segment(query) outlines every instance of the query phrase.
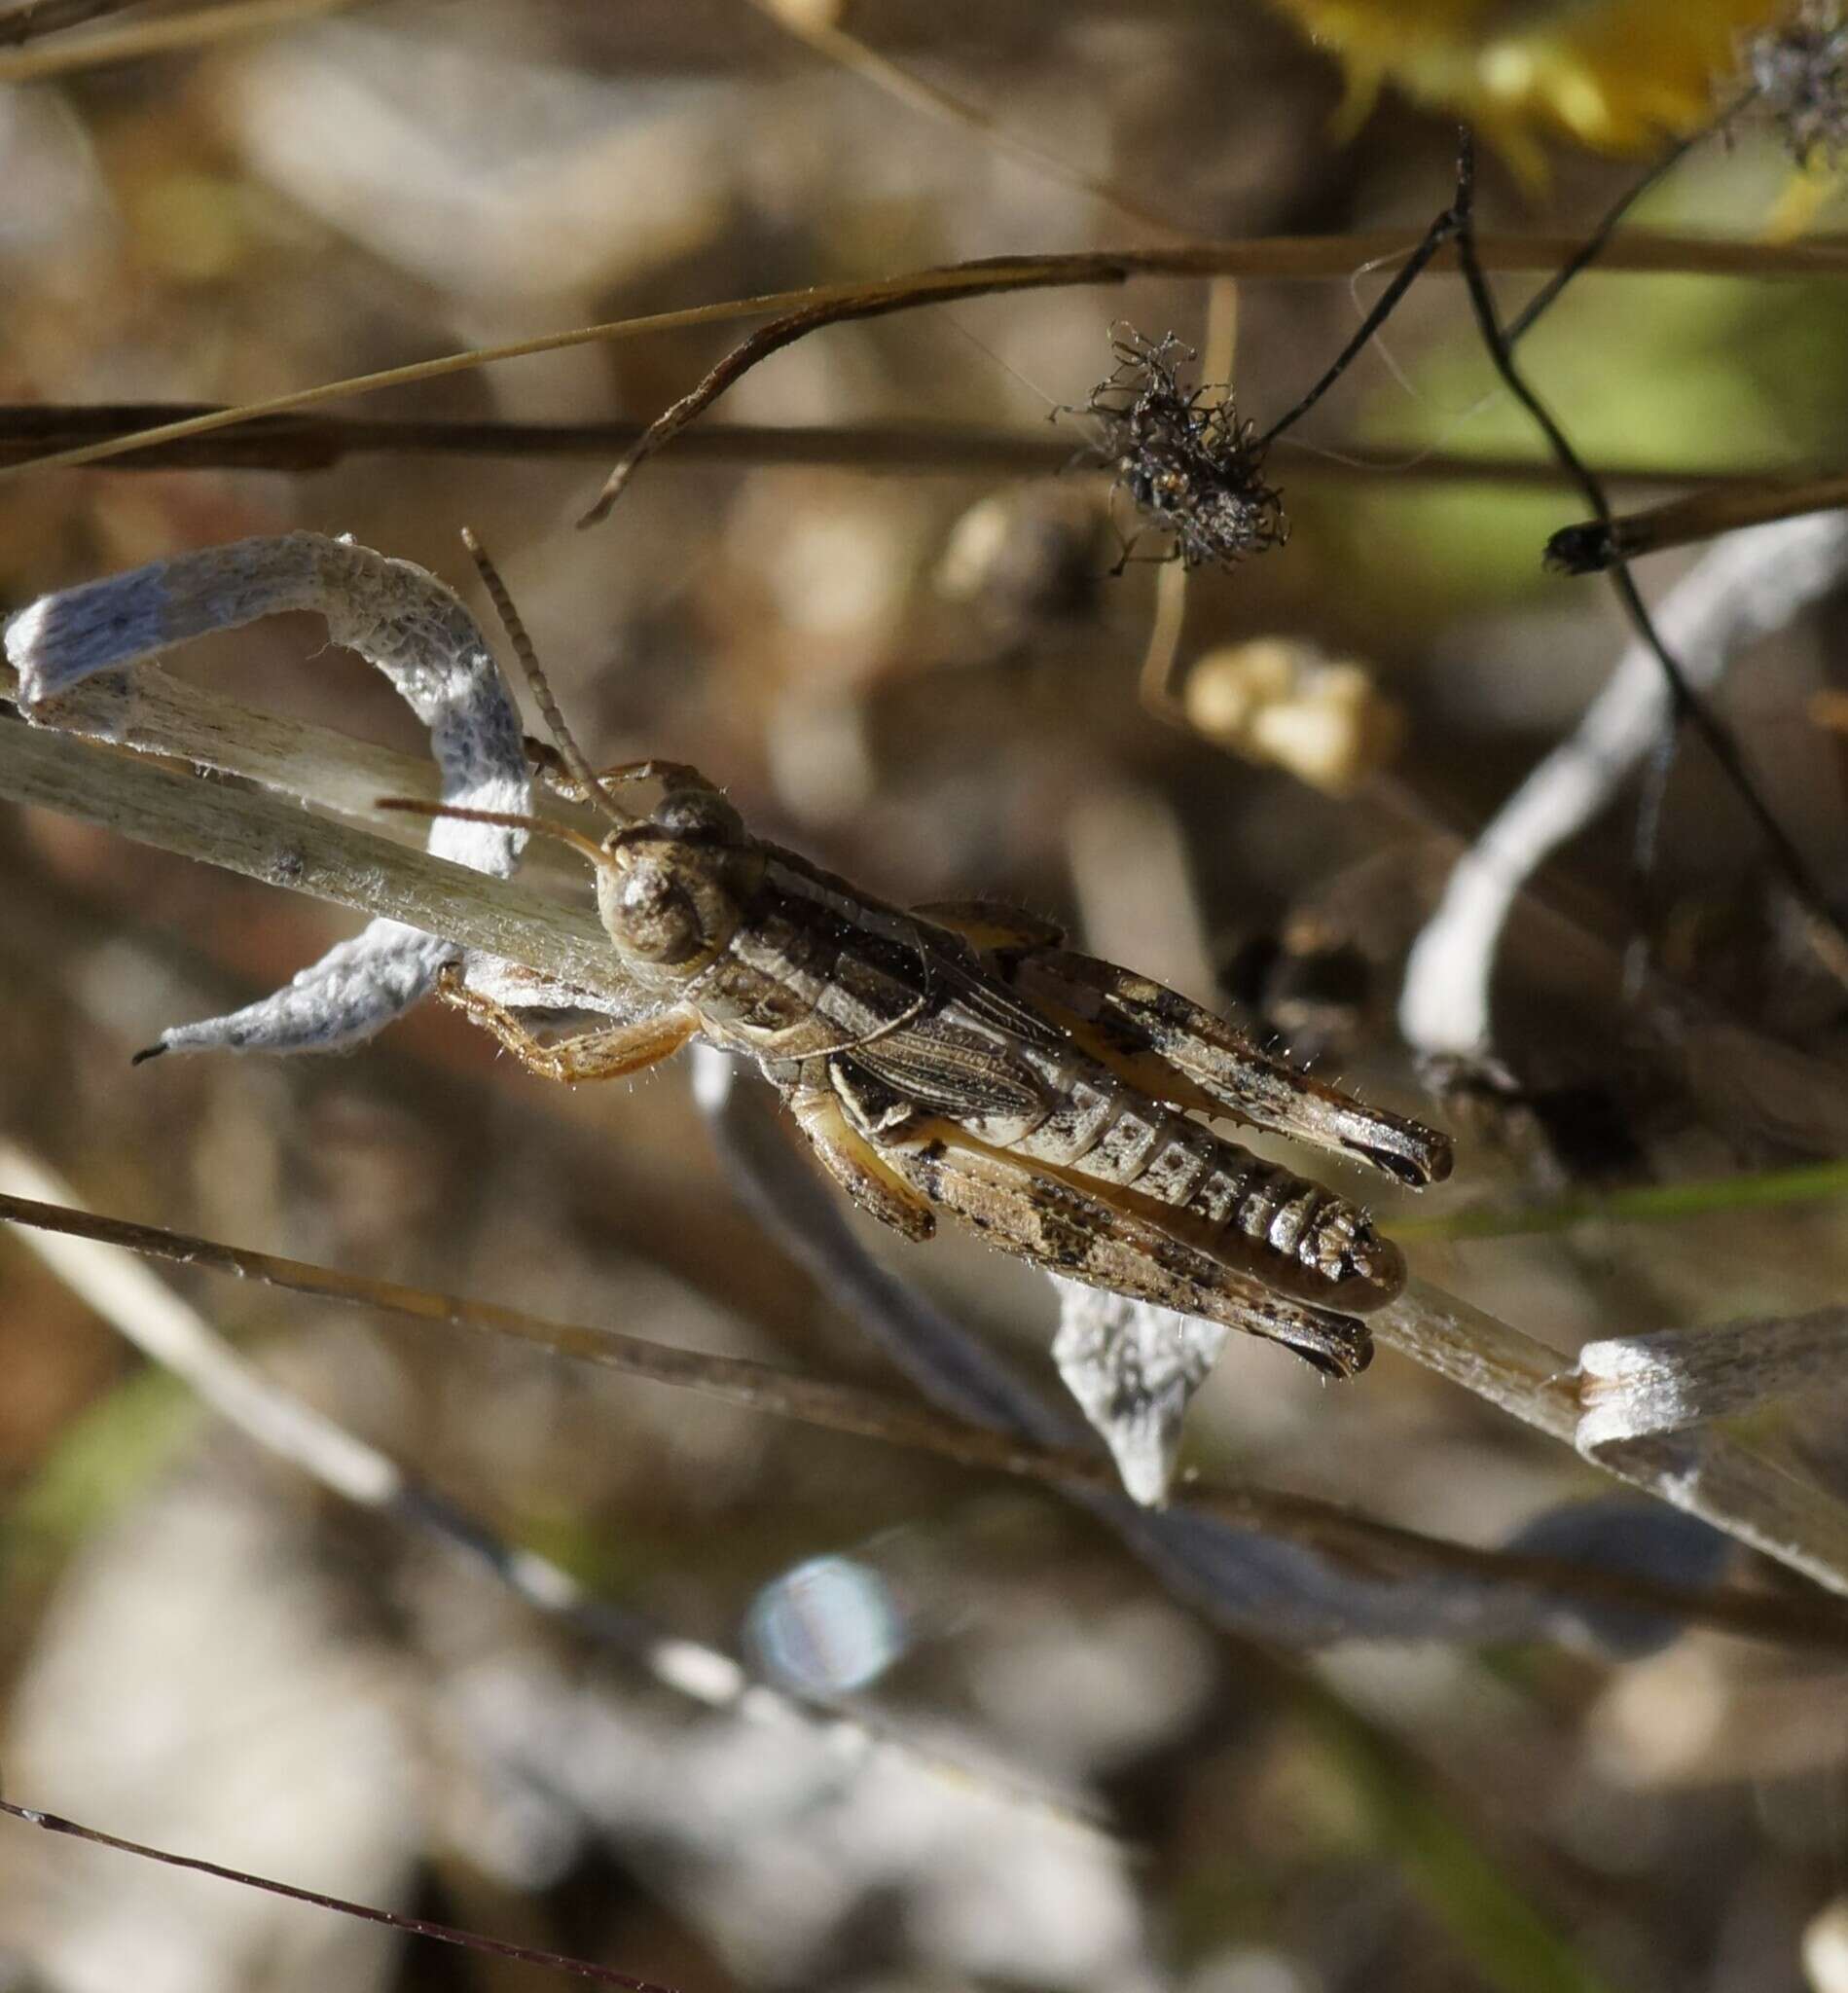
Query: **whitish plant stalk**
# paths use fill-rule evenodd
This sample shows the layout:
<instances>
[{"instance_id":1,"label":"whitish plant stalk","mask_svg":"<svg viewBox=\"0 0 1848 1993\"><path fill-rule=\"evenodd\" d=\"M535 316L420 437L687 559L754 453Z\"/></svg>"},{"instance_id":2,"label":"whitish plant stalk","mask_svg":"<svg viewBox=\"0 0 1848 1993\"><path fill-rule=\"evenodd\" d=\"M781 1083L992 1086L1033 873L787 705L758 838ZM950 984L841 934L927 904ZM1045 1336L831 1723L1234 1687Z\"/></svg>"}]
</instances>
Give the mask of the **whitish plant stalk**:
<instances>
[{"instance_id":1,"label":"whitish plant stalk","mask_svg":"<svg viewBox=\"0 0 1848 1993\"><path fill-rule=\"evenodd\" d=\"M500 880L446 861L322 811L370 795L378 772L402 790L404 771L384 769L379 749L336 733L257 715L206 694L168 688L143 666L124 679L84 688L68 697L73 718L86 699L125 701L116 716L85 707L85 725L103 720L122 742L256 780L287 779L286 796L206 780L131 752L45 727L0 724L0 796L80 817L133 840L378 916L388 916L619 1003L632 994L589 907L551 899L525 879ZM1589 1448L1597 1465L1693 1513L1837 1592L1848 1594L1848 1505L1724 1431L1707 1428ZM1425 1282L1414 1282L1400 1301L1370 1319L1379 1340L1566 1444L1578 1445L1582 1383L1572 1359L1502 1320Z\"/></svg>"},{"instance_id":2,"label":"whitish plant stalk","mask_svg":"<svg viewBox=\"0 0 1848 1993\"><path fill-rule=\"evenodd\" d=\"M1436 909L1411 950L1398 1006L1398 1025L1407 1041L1426 1055L1482 1056L1491 1044L1490 988L1505 921L1528 882L1552 853L1601 813L1670 726L1675 701L1652 648L1640 637L1630 643L1576 729L1540 763L1458 860ZM1664 640L1681 656L1688 682L1703 691L1717 684L1747 645L1788 623L1838 581L1848 555L1848 527L1837 515L1780 522L1720 544L1667 594L1656 614Z\"/></svg>"}]
</instances>

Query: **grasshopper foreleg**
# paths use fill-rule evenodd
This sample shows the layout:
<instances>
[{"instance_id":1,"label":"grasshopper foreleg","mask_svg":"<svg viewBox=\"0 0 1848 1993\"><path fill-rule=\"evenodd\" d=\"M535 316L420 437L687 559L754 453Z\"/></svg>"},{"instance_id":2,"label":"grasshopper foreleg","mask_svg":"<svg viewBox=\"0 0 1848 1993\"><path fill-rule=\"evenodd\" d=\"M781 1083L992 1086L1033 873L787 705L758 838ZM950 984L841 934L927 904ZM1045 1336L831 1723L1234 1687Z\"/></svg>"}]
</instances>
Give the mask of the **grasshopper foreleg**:
<instances>
[{"instance_id":1,"label":"grasshopper foreleg","mask_svg":"<svg viewBox=\"0 0 1848 1993\"><path fill-rule=\"evenodd\" d=\"M513 1011L485 994L467 988L453 968L440 977L437 994L497 1038L525 1067L541 1076L565 1083L615 1078L643 1069L678 1052L698 1030L698 1020L690 1011L675 1008L638 1022L589 1033L549 1044L526 1030Z\"/></svg>"}]
</instances>

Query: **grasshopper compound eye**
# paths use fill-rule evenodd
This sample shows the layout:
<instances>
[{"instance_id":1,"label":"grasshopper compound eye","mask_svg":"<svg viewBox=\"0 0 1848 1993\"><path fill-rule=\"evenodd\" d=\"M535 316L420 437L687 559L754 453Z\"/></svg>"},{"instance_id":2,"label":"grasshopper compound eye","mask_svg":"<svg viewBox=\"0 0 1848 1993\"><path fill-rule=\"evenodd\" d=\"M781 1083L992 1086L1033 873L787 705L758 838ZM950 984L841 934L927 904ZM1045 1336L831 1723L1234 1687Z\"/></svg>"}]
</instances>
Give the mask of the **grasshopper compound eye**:
<instances>
[{"instance_id":1,"label":"grasshopper compound eye","mask_svg":"<svg viewBox=\"0 0 1848 1993\"><path fill-rule=\"evenodd\" d=\"M627 868L603 901L602 910L614 940L625 955L669 967L691 960L705 950L706 937L697 898L668 866L649 859Z\"/></svg>"}]
</instances>

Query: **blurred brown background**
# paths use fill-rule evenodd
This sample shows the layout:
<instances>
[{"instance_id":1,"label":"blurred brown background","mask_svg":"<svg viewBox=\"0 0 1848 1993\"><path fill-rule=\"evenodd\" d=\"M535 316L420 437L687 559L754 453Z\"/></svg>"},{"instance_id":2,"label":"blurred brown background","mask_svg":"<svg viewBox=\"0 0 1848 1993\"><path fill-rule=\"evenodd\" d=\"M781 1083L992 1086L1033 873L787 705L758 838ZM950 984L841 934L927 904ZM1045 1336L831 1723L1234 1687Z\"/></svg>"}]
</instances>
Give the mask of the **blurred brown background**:
<instances>
[{"instance_id":1,"label":"blurred brown background","mask_svg":"<svg viewBox=\"0 0 1848 1993\"><path fill-rule=\"evenodd\" d=\"M272 1373L605 1596L811 1687L870 1640L882 1717L992 1778L939 1777L903 1755L855 1769L806 1729L699 1710L507 1597L441 1541L349 1510L201 1416L10 1236L0 1242L6 1793L161 1844L593 1957L681 1988L1037 1986L1235 1993L1549 1986L1757 1990L1848 1985L1848 1702L1826 1661L1690 1633L1626 1662L1588 1638L1505 1646L1347 1640L1303 1665L1407 1750L1395 1794L1083 1515L950 1468L455 1337L181 1275L172 1281ZM1581 514L1479 353L1456 284L1433 277L1299 434L1331 455L1276 467L1294 530L1286 551L1191 579L1175 668L1271 635L1360 661L1405 720L1398 758L1345 798L1216 748L1138 697L1162 569L1114 562L1105 477L857 463L853 436L929 422L1083 453L1086 418L1112 320L1205 339L1202 284L1025 293L827 330L751 374L708 424L825 425L841 461L793 467L670 449L596 531L572 531L604 462L360 451L321 471L76 470L0 484L0 603L212 540L309 525L463 578L462 523L492 549L592 754L696 759L763 829L896 901L993 894L1078 923L1097 950L1274 1026L1379 1101L1440 1118L1391 1028L1398 964L1455 849L1580 713L1624 638L1606 592L1540 572L1544 534ZM611 6L395 0L0 93L0 399L15 403L235 402L548 329L988 254L1159 239L1094 198L886 97L730 0ZM885 1363L732 1196L676 1065L606 1091L547 1089L432 1007L350 1058L125 1062L163 1027L271 989L350 925L344 916L37 814L0 818L0 1130L108 1212L647 1334L886 1382ZM1611 974L1626 946L1755 1033L1836 1062L1844 1008L1734 800L1695 749L1676 764L1654 871L1633 877L1627 810L1573 846L1548 889L1592 942L1581 960L1512 949L1498 1015L1520 1081L1582 1097L1592 1133L1498 1108L1469 1123L1445 1210L1830 1155L1834 1116L1717 1110L1667 1081ZM1329 133L1341 79L1285 21L1246 0L989 7L879 0L850 13L864 40L1197 237L1421 226L1448 198L1451 131L1389 97L1349 143ZM1848 422L1840 284L1590 277L1523 350L1592 461L1669 475L1838 459ZM0 1975L41 1989L526 1986L541 1975L0 1826ZM1608 1485L1575 1459L1391 1357L1344 1391L1255 1345L1233 1348L1192 1409L1187 1460L1485 1544ZM1418 1268L1554 1343L1830 1303L1848 1259L1839 1204L1414 1249ZM736 340L730 326L530 358L349 405L355 416L563 423L654 417ZM1734 673L1721 701L1784 822L1839 888L1844 760L1805 703L1830 680L1841 610L1827 604ZM420 749L411 715L306 618L194 646L171 669L236 697ZM1240 287L1236 389L1260 422L1306 388L1386 276ZM868 1241L1051 1391L1052 1296L1037 1277L956 1239L920 1253ZM1644 210L1659 226L1752 232L1787 182L1789 162L1757 133L1696 155ZM1543 188L1486 163L1488 225L1581 230L1637 169L1560 151ZM1361 474L1341 453L1487 456L1497 475ZM788 1630L790 1567L826 1555L848 1591ZM1020 1799L1022 1786L1103 1801L1116 1838ZM1816 1472L1841 1480L1837 1404L1811 1408ZM1646 567L1651 595L1693 557Z\"/></svg>"}]
</instances>

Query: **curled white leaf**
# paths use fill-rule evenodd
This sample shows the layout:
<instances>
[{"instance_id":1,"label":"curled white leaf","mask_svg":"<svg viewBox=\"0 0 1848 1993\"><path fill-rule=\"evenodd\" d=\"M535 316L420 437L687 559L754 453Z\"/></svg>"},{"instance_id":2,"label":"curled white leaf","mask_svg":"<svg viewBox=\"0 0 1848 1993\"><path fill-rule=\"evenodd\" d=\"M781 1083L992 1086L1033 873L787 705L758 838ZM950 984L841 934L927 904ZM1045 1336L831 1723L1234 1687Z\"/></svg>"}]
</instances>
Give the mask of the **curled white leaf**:
<instances>
[{"instance_id":1,"label":"curled white leaf","mask_svg":"<svg viewBox=\"0 0 1848 1993\"><path fill-rule=\"evenodd\" d=\"M429 731L445 801L461 807L525 815L531 796L519 714L479 626L453 593L426 570L342 539L302 531L196 551L42 598L12 619L5 631L6 655L18 674L21 706L28 718L55 726L60 696L96 675L131 666L172 645L288 610L312 610L325 618L332 638L377 665ZM461 953L451 941L382 918L297 975L286 989L228 1016L167 1030L154 1050L329 1050L369 1037L427 993L441 969ZM525 833L448 818L433 821L426 842L431 853L498 877L512 874ZM132 678L124 677L121 724L132 707ZM85 730L108 733L109 724L91 715Z\"/></svg>"},{"instance_id":2,"label":"curled white leaf","mask_svg":"<svg viewBox=\"0 0 1848 1993\"><path fill-rule=\"evenodd\" d=\"M1656 655L1639 640L1630 645L1576 731L1538 765L1457 862L1436 910L1410 951L1397 1018L1406 1042L1427 1055L1482 1056L1491 1043L1490 984L1503 928L1519 891L1548 856L1601 812L1672 720L1672 693ZM1715 683L1745 646L1788 623L1837 582L1848 561L1848 521L1837 512L1778 522L1721 540L1663 598L1655 616L1663 640L1680 658L1687 684L1700 691Z\"/></svg>"}]
</instances>

